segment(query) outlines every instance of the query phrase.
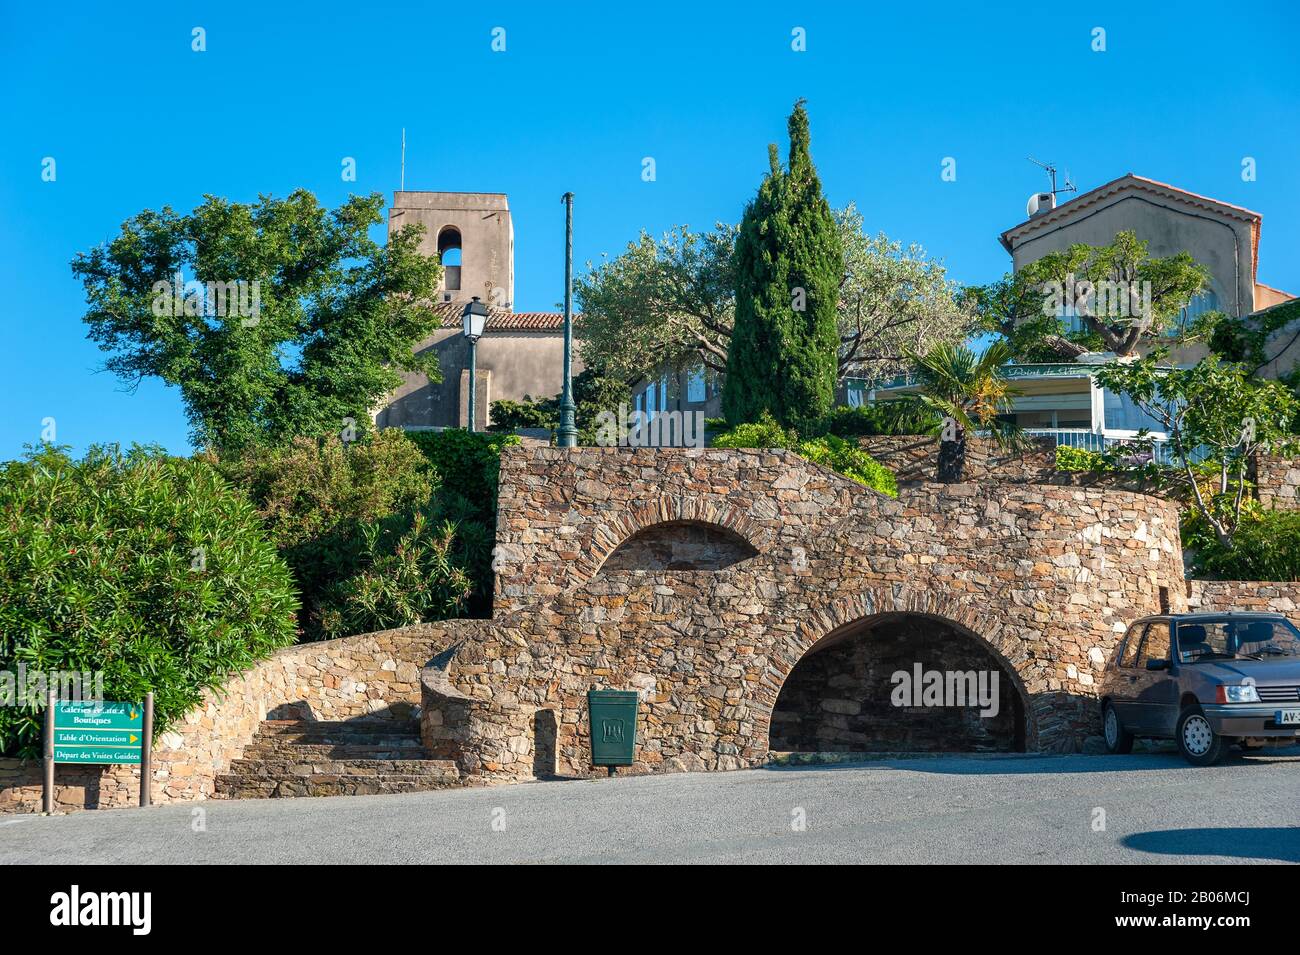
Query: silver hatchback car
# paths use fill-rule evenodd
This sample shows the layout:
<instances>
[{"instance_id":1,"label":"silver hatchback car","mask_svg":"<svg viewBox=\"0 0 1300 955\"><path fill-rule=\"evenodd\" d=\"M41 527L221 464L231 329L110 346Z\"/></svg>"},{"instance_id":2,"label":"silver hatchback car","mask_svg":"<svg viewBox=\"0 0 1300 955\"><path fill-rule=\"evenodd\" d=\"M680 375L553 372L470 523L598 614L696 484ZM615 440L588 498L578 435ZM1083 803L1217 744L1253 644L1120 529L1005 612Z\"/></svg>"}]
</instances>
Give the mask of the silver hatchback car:
<instances>
[{"instance_id":1,"label":"silver hatchback car","mask_svg":"<svg viewBox=\"0 0 1300 955\"><path fill-rule=\"evenodd\" d=\"M1218 763L1231 743L1253 748L1269 745L1290 745L1300 740L1300 631L1280 613L1202 613L1145 617L1132 624L1104 672L1100 690L1103 734L1110 753L1129 753L1135 737L1173 738L1187 761L1200 767Z\"/></svg>"}]
</instances>

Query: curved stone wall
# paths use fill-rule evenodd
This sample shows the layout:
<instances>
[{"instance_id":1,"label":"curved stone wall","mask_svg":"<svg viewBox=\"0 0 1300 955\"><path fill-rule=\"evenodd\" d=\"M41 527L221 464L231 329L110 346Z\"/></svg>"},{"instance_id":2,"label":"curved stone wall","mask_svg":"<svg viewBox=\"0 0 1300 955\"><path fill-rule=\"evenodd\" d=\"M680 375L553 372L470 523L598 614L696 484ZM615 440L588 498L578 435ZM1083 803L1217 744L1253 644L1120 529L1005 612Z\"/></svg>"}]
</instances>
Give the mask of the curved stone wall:
<instances>
[{"instance_id":1,"label":"curved stone wall","mask_svg":"<svg viewBox=\"0 0 1300 955\"><path fill-rule=\"evenodd\" d=\"M1027 703L1026 745L1028 749L1073 750L1095 731L1095 681L1126 623L1144 614L1185 607L1177 512L1162 500L1124 492L1018 484L920 485L891 500L786 451L517 448L503 457L498 535L498 616L491 626L464 631L461 647L436 673L438 684L475 701L476 717L457 726L426 693L425 717L443 755L453 755L478 726L472 773L506 779L533 774L536 711L556 711L558 770L575 776L590 772L585 693L591 687L636 689L641 695L637 770L734 769L766 759L771 709L789 672L812 645L836 629L885 614L918 613L944 619L980 639L1013 676ZM709 570L638 569L605 559L627 540L682 523L713 525L748 542L755 556Z\"/></svg>"}]
</instances>

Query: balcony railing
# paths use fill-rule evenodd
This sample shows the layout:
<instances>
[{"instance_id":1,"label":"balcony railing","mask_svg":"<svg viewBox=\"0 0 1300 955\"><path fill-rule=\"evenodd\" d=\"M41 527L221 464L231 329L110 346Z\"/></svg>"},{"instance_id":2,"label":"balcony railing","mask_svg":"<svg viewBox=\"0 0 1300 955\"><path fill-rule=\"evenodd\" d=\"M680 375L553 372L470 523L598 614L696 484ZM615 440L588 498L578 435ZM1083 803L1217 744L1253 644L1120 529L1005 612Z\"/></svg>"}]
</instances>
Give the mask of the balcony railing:
<instances>
[{"instance_id":1,"label":"balcony railing","mask_svg":"<svg viewBox=\"0 0 1300 955\"><path fill-rule=\"evenodd\" d=\"M1005 365L1001 370L1004 378L1011 379L1042 378L1088 378L1095 366L1077 363L1034 363ZM886 390L914 386L917 382L916 376L911 374L903 374L886 381L872 383L869 379L857 378L844 378L846 386L851 390Z\"/></svg>"}]
</instances>

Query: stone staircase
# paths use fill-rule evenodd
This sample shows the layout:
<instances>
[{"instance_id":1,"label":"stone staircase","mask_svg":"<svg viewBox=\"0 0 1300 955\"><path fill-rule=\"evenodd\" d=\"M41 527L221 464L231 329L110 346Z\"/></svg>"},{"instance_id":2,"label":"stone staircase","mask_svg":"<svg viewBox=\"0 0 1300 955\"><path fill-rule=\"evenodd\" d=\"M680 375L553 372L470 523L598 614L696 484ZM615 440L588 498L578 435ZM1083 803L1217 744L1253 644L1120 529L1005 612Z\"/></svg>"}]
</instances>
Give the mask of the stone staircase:
<instances>
[{"instance_id":1,"label":"stone staircase","mask_svg":"<svg viewBox=\"0 0 1300 955\"><path fill-rule=\"evenodd\" d=\"M335 722L298 719L274 719L263 721L256 736L225 773L216 778L216 795L224 799L398 793L439 789L462 784L454 761L427 759L419 738L418 722L386 719L360 718Z\"/></svg>"}]
</instances>

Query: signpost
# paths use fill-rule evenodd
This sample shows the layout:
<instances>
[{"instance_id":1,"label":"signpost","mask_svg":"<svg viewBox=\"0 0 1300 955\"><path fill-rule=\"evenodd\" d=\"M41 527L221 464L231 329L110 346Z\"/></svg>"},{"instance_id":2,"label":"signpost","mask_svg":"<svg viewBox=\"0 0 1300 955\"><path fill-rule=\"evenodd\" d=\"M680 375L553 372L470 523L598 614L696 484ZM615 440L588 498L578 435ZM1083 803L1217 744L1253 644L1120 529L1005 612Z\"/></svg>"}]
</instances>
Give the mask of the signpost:
<instances>
[{"instance_id":1,"label":"signpost","mask_svg":"<svg viewBox=\"0 0 1300 955\"><path fill-rule=\"evenodd\" d=\"M44 810L53 813L54 763L87 763L141 765L140 806L151 805L151 747L153 716L153 693L147 693L143 704L121 702L57 700L51 691L47 700L45 735L45 767Z\"/></svg>"}]
</instances>

